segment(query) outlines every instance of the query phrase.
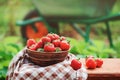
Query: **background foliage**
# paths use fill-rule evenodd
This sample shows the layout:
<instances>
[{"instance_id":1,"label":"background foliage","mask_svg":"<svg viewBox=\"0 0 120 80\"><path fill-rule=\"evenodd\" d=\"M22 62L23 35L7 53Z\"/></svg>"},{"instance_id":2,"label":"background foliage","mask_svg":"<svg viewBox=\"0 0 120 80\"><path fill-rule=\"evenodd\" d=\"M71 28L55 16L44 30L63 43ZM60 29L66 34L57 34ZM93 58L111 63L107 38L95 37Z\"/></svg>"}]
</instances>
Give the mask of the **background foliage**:
<instances>
[{"instance_id":1,"label":"background foliage","mask_svg":"<svg viewBox=\"0 0 120 80\"><path fill-rule=\"evenodd\" d=\"M22 20L27 13L31 10L34 9L34 5L32 4L31 0L0 0L0 80L4 80L5 79L8 66L11 60L20 50L24 48L22 41L21 35L20 32L20 27L15 24L17 20ZM112 36L115 47L110 49L107 43L106 31L105 26L103 23L97 24L92 25L93 30L94 28L94 34L93 31L90 35L91 38L93 39L94 45L90 45L89 43L84 42L84 41L80 36L80 39L77 38L77 39L74 38L75 34L71 34L69 35L74 35L67 38L70 40L71 48L70 53L72 53L76 55L76 56L81 58L82 57L86 57L86 55L91 55L98 56L104 58L120 58L120 32L119 28L120 24L120 21L115 21L117 22L110 22L111 27L110 27L112 31ZM68 36L70 36L65 34L68 34L72 31L69 30L72 30L68 24L66 27L66 24L62 24L61 26L60 24L60 29L63 34L63 35ZM119 12L120 8L119 6L120 4L120 0L118 0L116 4L113 8L112 14L113 13ZM81 28L84 28L84 25L80 25ZM67 32L68 30L68 33Z\"/></svg>"}]
</instances>

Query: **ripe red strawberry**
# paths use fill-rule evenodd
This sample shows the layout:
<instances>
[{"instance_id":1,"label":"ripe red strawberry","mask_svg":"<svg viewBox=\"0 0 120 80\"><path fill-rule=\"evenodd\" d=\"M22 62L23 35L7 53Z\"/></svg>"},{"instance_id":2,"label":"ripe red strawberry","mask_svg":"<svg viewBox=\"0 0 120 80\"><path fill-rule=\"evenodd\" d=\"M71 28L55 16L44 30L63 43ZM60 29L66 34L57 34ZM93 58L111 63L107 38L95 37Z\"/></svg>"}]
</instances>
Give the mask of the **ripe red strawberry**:
<instances>
[{"instance_id":1,"label":"ripe red strawberry","mask_svg":"<svg viewBox=\"0 0 120 80\"><path fill-rule=\"evenodd\" d=\"M55 34L52 35L54 36L53 40L59 39L61 37L59 35Z\"/></svg>"},{"instance_id":2,"label":"ripe red strawberry","mask_svg":"<svg viewBox=\"0 0 120 80\"><path fill-rule=\"evenodd\" d=\"M54 38L53 34L52 33L48 33L50 34L47 34L47 38L48 36L51 40L51 42Z\"/></svg>"},{"instance_id":3,"label":"ripe red strawberry","mask_svg":"<svg viewBox=\"0 0 120 80\"><path fill-rule=\"evenodd\" d=\"M95 66L99 68L102 66L103 62L103 60L99 58L95 60L97 65Z\"/></svg>"},{"instance_id":4,"label":"ripe red strawberry","mask_svg":"<svg viewBox=\"0 0 120 80\"><path fill-rule=\"evenodd\" d=\"M94 56L90 55L91 56L86 56L86 59L85 59L87 62L87 59L92 58L94 58Z\"/></svg>"},{"instance_id":5,"label":"ripe red strawberry","mask_svg":"<svg viewBox=\"0 0 120 80\"><path fill-rule=\"evenodd\" d=\"M75 70L77 70L81 68L82 64L81 62L76 59L73 59L71 62L70 66Z\"/></svg>"},{"instance_id":6,"label":"ripe red strawberry","mask_svg":"<svg viewBox=\"0 0 120 80\"><path fill-rule=\"evenodd\" d=\"M50 43L48 43L44 45L44 51L47 52L54 52L55 50L54 44Z\"/></svg>"},{"instance_id":7,"label":"ripe red strawberry","mask_svg":"<svg viewBox=\"0 0 120 80\"><path fill-rule=\"evenodd\" d=\"M42 48L43 46L43 44L42 40L39 40L36 44L37 49L38 48Z\"/></svg>"},{"instance_id":8,"label":"ripe red strawberry","mask_svg":"<svg viewBox=\"0 0 120 80\"><path fill-rule=\"evenodd\" d=\"M55 39L57 40L53 40L52 43L53 43L55 47L59 47L60 45L60 39Z\"/></svg>"},{"instance_id":9,"label":"ripe red strawberry","mask_svg":"<svg viewBox=\"0 0 120 80\"><path fill-rule=\"evenodd\" d=\"M28 48L37 42L33 39L28 39L27 42L27 46Z\"/></svg>"},{"instance_id":10,"label":"ripe red strawberry","mask_svg":"<svg viewBox=\"0 0 120 80\"><path fill-rule=\"evenodd\" d=\"M69 50L70 46L70 44L65 40L64 40L60 42L60 47L63 51L68 50Z\"/></svg>"},{"instance_id":11,"label":"ripe red strawberry","mask_svg":"<svg viewBox=\"0 0 120 80\"><path fill-rule=\"evenodd\" d=\"M42 37L41 39L44 44L48 42L51 42L51 39L50 38L45 36L46 37Z\"/></svg>"},{"instance_id":12,"label":"ripe red strawberry","mask_svg":"<svg viewBox=\"0 0 120 80\"><path fill-rule=\"evenodd\" d=\"M31 50L37 50L37 48L36 44L34 44L28 48Z\"/></svg>"},{"instance_id":13,"label":"ripe red strawberry","mask_svg":"<svg viewBox=\"0 0 120 80\"><path fill-rule=\"evenodd\" d=\"M96 60L95 62L94 58L88 58L86 61L86 67L89 69L95 69L96 67Z\"/></svg>"},{"instance_id":14,"label":"ripe red strawberry","mask_svg":"<svg viewBox=\"0 0 120 80\"><path fill-rule=\"evenodd\" d=\"M66 40L66 37L62 36L60 38L61 42L62 40Z\"/></svg>"},{"instance_id":15,"label":"ripe red strawberry","mask_svg":"<svg viewBox=\"0 0 120 80\"><path fill-rule=\"evenodd\" d=\"M52 39L50 40L52 41L56 39L59 39L60 37L60 36L54 33L50 33L46 36Z\"/></svg>"}]
</instances>

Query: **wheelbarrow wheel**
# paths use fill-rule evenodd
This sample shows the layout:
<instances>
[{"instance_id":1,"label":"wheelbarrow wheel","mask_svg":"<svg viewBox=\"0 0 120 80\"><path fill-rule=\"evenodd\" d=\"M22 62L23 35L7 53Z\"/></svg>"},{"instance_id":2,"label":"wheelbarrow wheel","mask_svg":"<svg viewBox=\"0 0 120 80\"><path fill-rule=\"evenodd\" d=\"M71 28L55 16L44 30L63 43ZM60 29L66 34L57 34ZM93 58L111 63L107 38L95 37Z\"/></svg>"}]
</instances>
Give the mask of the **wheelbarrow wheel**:
<instances>
[{"instance_id":1,"label":"wheelbarrow wheel","mask_svg":"<svg viewBox=\"0 0 120 80\"><path fill-rule=\"evenodd\" d=\"M30 38L37 39L42 37L48 34L49 31L46 26L43 22L35 22L34 24L24 25L26 26L21 26L21 34L23 38L24 42L26 42L26 40ZM23 21L26 20L31 19L37 17L39 17L39 15L37 11L38 10L33 10L29 12L28 13L24 18ZM52 27L54 27L57 31L59 33L58 27L58 23L52 22L48 22L50 21L46 22ZM34 26L35 27L37 31L36 31L31 27Z\"/></svg>"}]
</instances>

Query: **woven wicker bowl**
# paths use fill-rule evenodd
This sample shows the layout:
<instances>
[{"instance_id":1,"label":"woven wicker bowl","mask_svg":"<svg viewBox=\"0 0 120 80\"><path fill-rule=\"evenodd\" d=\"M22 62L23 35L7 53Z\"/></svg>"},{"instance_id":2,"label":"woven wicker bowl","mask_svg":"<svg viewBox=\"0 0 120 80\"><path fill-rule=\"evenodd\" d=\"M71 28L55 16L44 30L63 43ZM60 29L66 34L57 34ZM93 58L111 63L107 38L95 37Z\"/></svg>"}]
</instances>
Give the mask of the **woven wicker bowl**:
<instances>
[{"instance_id":1,"label":"woven wicker bowl","mask_svg":"<svg viewBox=\"0 0 120 80\"><path fill-rule=\"evenodd\" d=\"M52 52L43 52L33 51L29 49L26 49L26 51L29 57L30 61L31 61L36 64L40 66L47 66L58 63L64 61L68 54L68 51Z\"/></svg>"}]
</instances>

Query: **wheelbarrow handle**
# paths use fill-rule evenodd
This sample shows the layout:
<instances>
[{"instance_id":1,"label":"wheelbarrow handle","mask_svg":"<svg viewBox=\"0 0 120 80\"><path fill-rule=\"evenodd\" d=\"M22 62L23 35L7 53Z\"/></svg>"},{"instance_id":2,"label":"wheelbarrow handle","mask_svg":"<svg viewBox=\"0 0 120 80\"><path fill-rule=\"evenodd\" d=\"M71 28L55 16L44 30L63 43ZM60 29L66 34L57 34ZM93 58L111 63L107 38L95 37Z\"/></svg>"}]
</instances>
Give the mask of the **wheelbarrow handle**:
<instances>
[{"instance_id":1,"label":"wheelbarrow handle","mask_svg":"<svg viewBox=\"0 0 120 80\"><path fill-rule=\"evenodd\" d=\"M22 26L20 27L30 24L32 24L39 21L43 21L43 18L41 17L36 17L38 18L34 18L22 21L17 21L16 24L18 26Z\"/></svg>"}]
</instances>

